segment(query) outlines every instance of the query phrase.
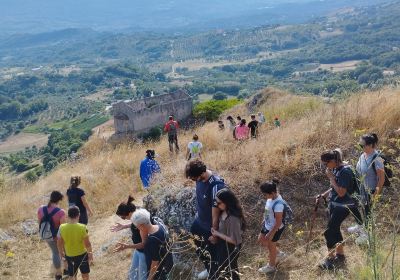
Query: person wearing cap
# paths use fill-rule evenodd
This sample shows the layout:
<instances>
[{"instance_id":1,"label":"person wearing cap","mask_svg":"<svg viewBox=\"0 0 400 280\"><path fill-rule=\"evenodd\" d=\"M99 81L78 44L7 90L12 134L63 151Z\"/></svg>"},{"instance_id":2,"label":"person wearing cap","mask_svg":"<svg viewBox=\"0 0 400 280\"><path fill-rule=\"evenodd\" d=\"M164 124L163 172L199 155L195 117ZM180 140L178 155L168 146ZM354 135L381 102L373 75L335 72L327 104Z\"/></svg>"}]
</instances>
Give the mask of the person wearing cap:
<instances>
[{"instance_id":1,"label":"person wearing cap","mask_svg":"<svg viewBox=\"0 0 400 280\"><path fill-rule=\"evenodd\" d=\"M146 157L141 161L140 168L140 176L144 189L148 189L154 176L154 173L160 173L161 171L160 167L158 163L155 159L156 154L154 150L147 150L146 153Z\"/></svg>"}]
</instances>

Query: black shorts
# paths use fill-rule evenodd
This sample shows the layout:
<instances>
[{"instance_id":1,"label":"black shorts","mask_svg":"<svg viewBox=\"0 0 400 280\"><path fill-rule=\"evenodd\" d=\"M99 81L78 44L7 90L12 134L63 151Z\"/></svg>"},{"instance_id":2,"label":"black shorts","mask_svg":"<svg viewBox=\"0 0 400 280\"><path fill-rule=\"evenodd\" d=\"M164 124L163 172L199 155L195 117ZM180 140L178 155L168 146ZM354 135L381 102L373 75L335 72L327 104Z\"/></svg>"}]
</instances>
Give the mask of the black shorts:
<instances>
[{"instance_id":1,"label":"black shorts","mask_svg":"<svg viewBox=\"0 0 400 280\"><path fill-rule=\"evenodd\" d=\"M279 229L275 234L273 237L272 242L276 242L279 241L282 234L285 228L284 226L283 228ZM264 226L261 231L262 232L260 233L265 235L269 233L269 229L268 231Z\"/></svg>"},{"instance_id":2,"label":"black shorts","mask_svg":"<svg viewBox=\"0 0 400 280\"><path fill-rule=\"evenodd\" d=\"M85 254L73 257L70 257L66 256L66 258L68 265L68 275L72 277L77 275L78 267L79 269L82 274L86 274L90 273L90 268L88 259L88 255L86 252Z\"/></svg>"},{"instance_id":3,"label":"black shorts","mask_svg":"<svg viewBox=\"0 0 400 280\"><path fill-rule=\"evenodd\" d=\"M169 143L173 143L177 141L177 135L175 134L171 135L168 135L168 139Z\"/></svg>"}]
</instances>

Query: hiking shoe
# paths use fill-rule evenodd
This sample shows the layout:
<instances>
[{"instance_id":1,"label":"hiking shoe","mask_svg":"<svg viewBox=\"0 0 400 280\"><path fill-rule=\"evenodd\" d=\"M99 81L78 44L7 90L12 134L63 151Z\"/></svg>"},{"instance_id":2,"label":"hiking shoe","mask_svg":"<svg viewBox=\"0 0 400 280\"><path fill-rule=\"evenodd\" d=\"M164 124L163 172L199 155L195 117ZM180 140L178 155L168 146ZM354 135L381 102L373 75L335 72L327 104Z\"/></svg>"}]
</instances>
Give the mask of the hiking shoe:
<instances>
[{"instance_id":1,"label":"hiking shoe","mask_svg":"<svg viewBox=\"0 0 400 280\"><path fill-rule=\"evenodd\" d=\"M336 254L336 255L333 261L335 265L336 266L340 266L345 264L346 260L346 259L345 255L341 254Z\"/></svg>"},{"instance_id":2,"label":"hiking shoe","mask_svg":"<svg viewBox=\"0 0 400 280\"><path fill-rule=\"evenodd\" d=\"M268 263L266 266L262 267L259 269L257 270L261 273L272 273L276 271L276 267L270 266Z\"/></svg>"},{"instance_id":3,"label":"hiking shoe","mask_svg":"<svg viewBox=\"0 0 400 280\"><path fill-rule=\"evenodd\" d=\"M276 257L276 263L282 262L282 261L288 257L289 256L285 253L281 251L279 251Z\"/></svg>"},{"instance_id":4,"label":"hiking shoe","mask_svg":"<svg viewBox=\"0 0 400 280\"><path fill-rule=\"evenodd\" d=\"M362 226L361 226L357 224L357 225L347 228L347 230L348 232L354 234L352 233L356 233L360 232L361 228L362 230Z\"/></svg>"},{"instance_id":5,"label":"hiking shoe","mask_svg":"<svg viewBox=\"0 0 400 280\"><path fill-rule=\"evenodd\" d=\"M209 275L208 271L206 270L204 270L197 275L197 279L207 279Z\"/></svg>"},{"instance_id":6,"label":"hiking shoe","mask_svg":"<svg viewBox=\"0 0 400 280\"><path fill-rule=\"evenodd\" d=\"M324 262L319 265L319 269L320 268L324 270L333 270L335 268L334 263L334 259L333 259L328 258L324 260Z\"/></svg>"}]
</instances>

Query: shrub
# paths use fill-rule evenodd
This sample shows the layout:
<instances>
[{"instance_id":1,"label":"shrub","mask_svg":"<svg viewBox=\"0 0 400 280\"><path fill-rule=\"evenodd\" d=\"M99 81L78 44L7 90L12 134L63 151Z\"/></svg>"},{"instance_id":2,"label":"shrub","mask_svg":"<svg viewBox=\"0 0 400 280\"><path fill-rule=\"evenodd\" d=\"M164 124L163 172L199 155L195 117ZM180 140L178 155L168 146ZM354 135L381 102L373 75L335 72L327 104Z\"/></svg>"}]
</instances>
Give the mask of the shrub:
<instances>
[{"instance_id":1,"label":"shrub","mask_svg":"<svg viewBox=\"0 0 400 280\"><path fill-rule=\"evenodd\" d=\"M240 103L241 103L241 101L237 99L231 99L227 100L212 100L200 103L196 105L193 111L194 117L204 119L208 121L214 121L218 119L222 112L235 106Z\"/></svg>"}]
</instances>

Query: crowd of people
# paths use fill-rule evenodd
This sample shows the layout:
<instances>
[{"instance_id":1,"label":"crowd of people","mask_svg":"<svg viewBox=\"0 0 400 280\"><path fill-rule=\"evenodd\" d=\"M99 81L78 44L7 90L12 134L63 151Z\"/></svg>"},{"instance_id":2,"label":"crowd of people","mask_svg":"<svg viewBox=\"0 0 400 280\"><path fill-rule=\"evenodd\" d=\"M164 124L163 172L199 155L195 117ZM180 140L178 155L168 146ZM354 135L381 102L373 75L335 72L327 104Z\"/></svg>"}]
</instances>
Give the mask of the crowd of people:
<instances>
[{"instance_id":1,"label":"crowd of people","mask_svg":"<svg viewBox=\"0 0 400 280\"><path fill-rule=\"evenodd\" d=\"M227 120L229 129L232 133L233 138L239 141L250 139L248 138L254 139L258 137L261 126L266 126L266 119L264 115L260 111L257 116L254 114L250 115L251 121L247 123L246 119L244 119L240 116L236 116L236 122L233 117L229 115L226 120ZM281 123L278 117L275 117L273 121L273 126L280 129ZM218 123L220 130L223 130L225 127L222 120L219 120Z\"/></svg>"},{"instance_id":2,"label":"crowd of people","mask_svg":"<svg viewBox=\"0 0 400 280\"><path fill-rule=\"evenodd\" d=\"M243 235L247 227L244 211L237 195L215 171L210 170L202 160L202 145L197 134L187 146L185 176L196 184L196 216L190 229L197 253L205 268L197 275L197 279L240 279L238 260L243 246ZM377 149L378 139L377 134L365 134L360 139L359 145L363 150L355 169L345 162L340 148L323 152L319 159L329 182L330 186L326 191L316 196L316 205L322 200L327 201L329 217L324 235L329 256L320 264L320 268L330 270L345 262L341 225L347 217L353 216L358 225L348 228L349 232L358 234L358 240L365 238L372 208L382 194L386 179L384 161ZM92 210L87 202L84 190L80 187L81 177L72 177L67 192L69 207L67 213L59 205L64 195L58 191L51 192L49 203L38 208L38 217L41 239L46 241L52 253L53 264L56 269L55 279L62 279L62 267L71 280L75 279L79 269L83 279L89 279L90 267L93 260L93 252L87 228L88 216L92 216ZM118 205L116 215L128 222L115 224L111 228L112 233L125 229L130 229L132 243L118 243L113 251L133 250L132 259L127 279L152 280L161 280L170 278L174 266L171 247L172 239L167 227L162 220L145 209L135 206L133 197L129 196L127 200ZM277 269L277 264L289 256L278 248L277 242L283 237L284 231L293 220L293 211L279 191L279 180L274 179L263 183L259 186L260 194L265 200L262 223L258 236L258 243L266 250L268 262L257 270L261 273L274 273ZM259 126L266 122L264 116L259 113L257 121L255 115L251 116L251 122L246 126L246 120L237 116L238 126L230 115L227 119L236 140L246 139L247 135L257 138ZM156 155L155 150L146 150L146 156L140 166L140 177L145 189L151 187L153 175L162 171L155 159ZM174 149L179 150L176 132L179 126L172 116L165 126L171 151Z\"/></svg>"}]
</instances>

